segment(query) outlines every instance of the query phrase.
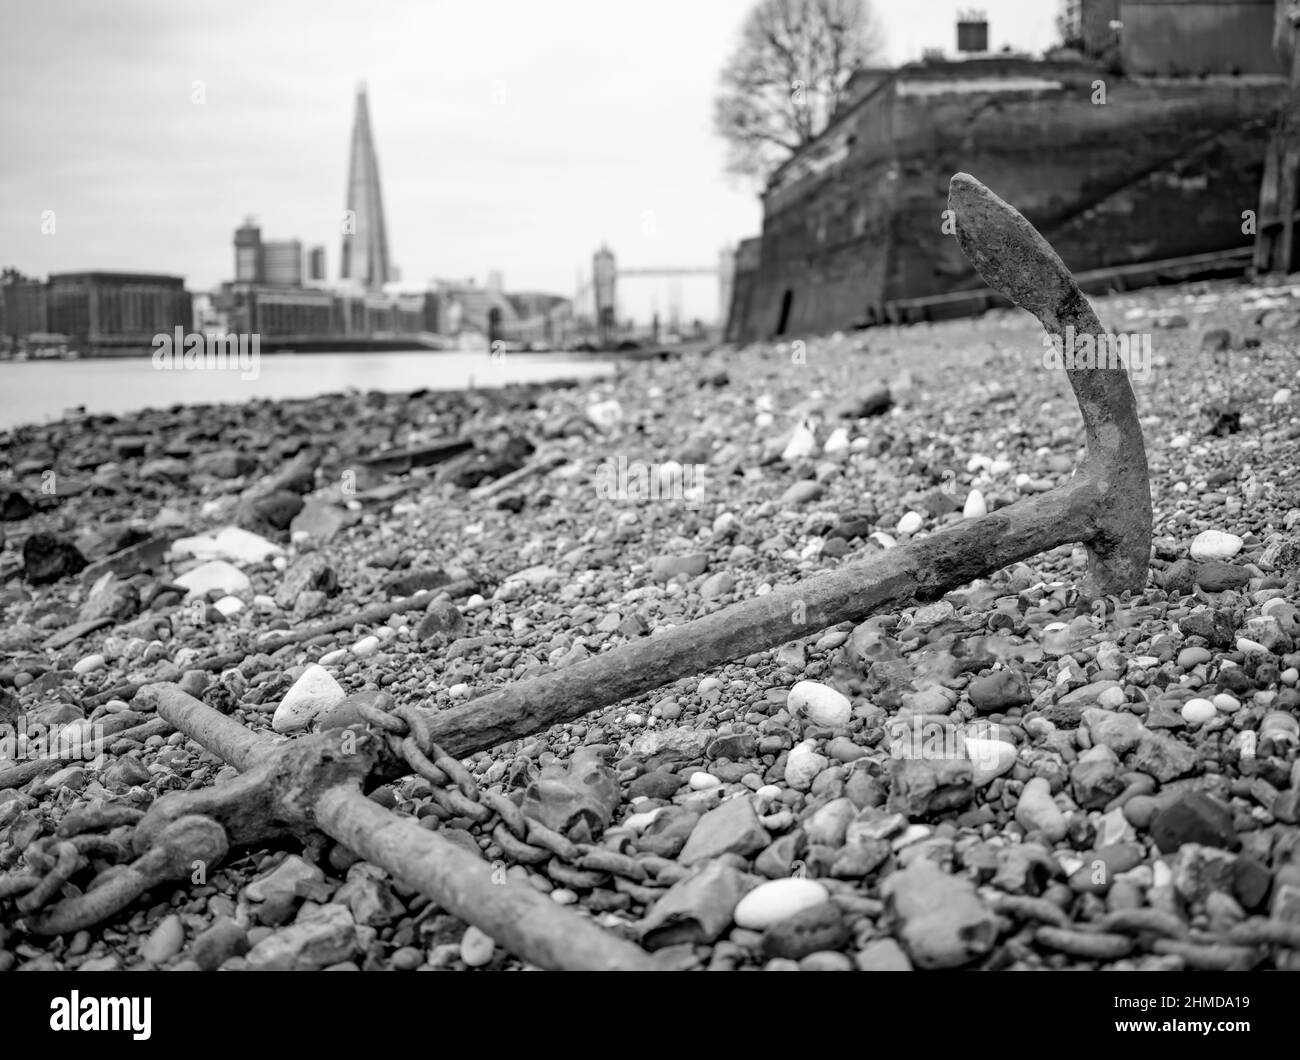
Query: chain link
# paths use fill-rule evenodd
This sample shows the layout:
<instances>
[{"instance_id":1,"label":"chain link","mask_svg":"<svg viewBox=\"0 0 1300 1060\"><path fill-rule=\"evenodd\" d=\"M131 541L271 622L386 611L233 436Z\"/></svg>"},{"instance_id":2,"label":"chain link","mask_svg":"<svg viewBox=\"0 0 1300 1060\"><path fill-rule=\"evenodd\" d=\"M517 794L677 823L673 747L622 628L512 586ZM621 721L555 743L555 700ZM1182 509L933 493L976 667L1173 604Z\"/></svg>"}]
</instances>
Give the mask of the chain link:
<instances>
[{"instance_id":1,"label":"chain link","mask_svg":"<svg viewBox=\"0 0 1300 1060\"><path fill-rule=\"evenodd\" d=\"M592 844L579 844L528 816L501 790L481 790L465 766L432 740L427 715L408 703L387 710L367 703L358 708L362 718L378 730L391 752L432 785L431 800L452 817L467 818L481 833L488 835L510 861L526 866L544 866L543 872L556 883L585 890L607 885L612 877L621 878L633 885L644 885L650 876L633 857ZM639 889L661 895L662 889L643 886Z\"/></svg>"}]
</instances>

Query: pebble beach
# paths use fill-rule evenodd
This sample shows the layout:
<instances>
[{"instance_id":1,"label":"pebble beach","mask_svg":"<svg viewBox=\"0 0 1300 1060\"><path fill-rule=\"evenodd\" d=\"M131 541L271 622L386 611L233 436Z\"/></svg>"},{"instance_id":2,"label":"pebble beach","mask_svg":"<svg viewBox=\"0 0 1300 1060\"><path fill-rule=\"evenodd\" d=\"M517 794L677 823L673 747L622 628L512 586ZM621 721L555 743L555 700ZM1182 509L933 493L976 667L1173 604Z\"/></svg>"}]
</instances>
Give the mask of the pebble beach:
<instances>
[{"instance_id":1,"label":"pebble beach","mask_svg":"<svg viewBox=\"0 0 1300 1060\"><path fill-rule=\"evenodd\" d=\"M1019 310L985 317L627 361L611 379L462 392L364 393L89 417L8 431L0 471L0 970L161 968L470 970L526 966L491 938L329 838L234 850L200 882L165 882L104 923L51 939L29 931L16 878L34 870L28 851L94 817L110 837L166 793L224 784L238 770L154 718L148 686L166 682L270 740L359 723L359 704L446 709L988 513L1066 482L1085 457L1078 409L1063 372L1045 367L1042 329ZM575 844L579 858L515 859L501 837L446 809L424 776L406 776L368 792L374 802L447 836L504 875L643 948L666 970L1300 969L1300 425L1296 397L1300 288L1214 282L1095 299L1109 329L1150 336L1151 364L1134 383L1151 475L1155 538L1146 590L1107 601L1083 601L1084 548L1066 544L919 605L822 630L462 760L467 774ZM66 885L71 895L121 860L93 854ZM339 621L408 597L420 603L378 621Z\"/></svg>"}]
</instances>

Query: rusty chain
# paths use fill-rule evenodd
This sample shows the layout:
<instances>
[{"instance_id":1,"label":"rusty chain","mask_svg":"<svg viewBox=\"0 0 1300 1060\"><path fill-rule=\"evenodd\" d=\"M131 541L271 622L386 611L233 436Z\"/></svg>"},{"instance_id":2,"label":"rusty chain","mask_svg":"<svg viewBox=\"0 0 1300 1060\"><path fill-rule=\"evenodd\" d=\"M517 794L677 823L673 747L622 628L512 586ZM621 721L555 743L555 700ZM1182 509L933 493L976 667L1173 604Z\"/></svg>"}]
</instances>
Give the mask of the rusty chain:
<instances>
[{"instance_id":1,"label":"rusty chain","mask_svg":"<svg viewBox=\"0 0 1300 1060\"><path fill-rule=\"evenodd\" d=\"M358 711L374 732L385 740L391 753L405 761L414 774L430 782L432 802L453 819L464 818L494 842L508 859L525 867L545 864L544 875L564 887L591 890L612 881L615 889L644 902L652 903L665 892L663 888L644 886L649 874L638 860L626 854L594 844L575 842L525 814L508 796L498 791L480 789L464 766L431 739L426 715L406 704L387 709L371 704L359 704Z\"/></svg>"}]
</instances>

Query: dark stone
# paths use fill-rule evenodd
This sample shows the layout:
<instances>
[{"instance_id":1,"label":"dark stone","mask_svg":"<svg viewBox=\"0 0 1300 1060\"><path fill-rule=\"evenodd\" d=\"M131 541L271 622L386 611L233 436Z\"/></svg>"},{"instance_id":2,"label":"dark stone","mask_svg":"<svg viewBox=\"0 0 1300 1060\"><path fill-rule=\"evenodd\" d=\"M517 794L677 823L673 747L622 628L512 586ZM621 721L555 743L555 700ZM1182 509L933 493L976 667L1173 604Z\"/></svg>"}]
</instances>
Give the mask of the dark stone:
<instances>
[{"instance_id":1,"label":"dark stone","mask_svg":"<svg viewBox=\"0 0 1300 1060\"><path fill-rule=\"evenodd\" d=\"M0 521L21 521L27 519L34 511L33 506L21 492L11 489L0 489Z\"/></svg>"},{"instance_id":2,"label":"dark stone","mask_svg":"<svg viewBox=\"0 0 1300 1060\"><path fill-rule=\"evenodd\" d=\"M1195 561L1183 558L1168 567L1164 573L1163 580L1163 586L1167 593L1182 595L1190 594L1193 590L1196 581L1197 565Z\"/></svg>"},{"instance_id":3,"label":"dark stone","mask_svg":"<svg viewBox=\"0 0 1300 1060\"><path fill-rule=\"evenodd\" d=\"M279 489L275 491L244 500L236 510L235 521L238 526L252 532L264 534L274 531L285 531L304 506L303 498L298 494L286 489Z\"/></svg>"},{"instance_id":4,"label":"dark stone","mask_svg":"<svg viewBox=\"0 0 1300 1060\"><path fill-rule=\"evenodd\" d=\"M21 712L20 703L17 697L6 689L0 687L0 725L16 725Z\"/></svg>"},{"instance_id":5,"label":"dark stone","mask_svg":"<svg viewBox=\"0 0 1300 1060\"><path fill-rule=\"evenodd\" d=\"M801 830L797 830L774 841L754 859L754 871L769 879L781 879L790 877L795 860L802 857L806 846L804 834Z\"/></svg>"},{"instance_id":6,"label":"dark stone","mask_svg":"<svg viewBox=\"0 0 1300 1060\"><path fill-rule=\"evenodd\" d=\"M224 449L216 451L199 454L192 459L193 471L197 474L206 475L221 479L231 479L250 474L257 466L257 461L249 455L233 450Z\"/></svg>"},{"instance_id":7,"label":"dark stone","mask_svg":"<svg viewBox=\"0 0 1300 1060\"><path fill-rule=\"evenodd\" d=\"M974 679L968 687L969 700L978 712L985 714L1001 712L1016 706L1028 704L1032 699L1026 678L1019 671L1004 669L983 675Z\"/></svg>"},{"instance_id":8,"label":"dark stone","mask_svg":"<svg viewBox=\"0 0 1300 1060\"><path fill-rule=\"evenodd\" d=\"M890 761L891 789L887 807L893 812L902 813L910 819L962 808L973 799L973 767L968 759L944 758L939 759L895 758Z\"/></svg>"},{"instance_id":9,"label":"dark stone","mask_svg":"<svg viewBox=\"0 0 1300 1060\"><path fill-rule=\"evenodd\" d=\"M838 406L839 417L856 419L869 418L881 415L889 411L893 404L892 396L888 387L881 387L861 395L856 395L846 399Z\"/></svg>"},{"instance_id":10,"label":"dark stone","mask_svg":"<svg viewBox=\"0 0 1300 1060\"><path fill-rule=\"evenodd\" d=\"M1294 825L1300 822L1300 788L1288 788L1287 790L1281 791L1273 801L1271 809L1273 816L1283 823Z\"/></svg>"},{"instance_id":11,"label":"dark stone","mask_svg":"<svg viewBox=\"0 0 1300 1060\"><path fill-rule=\"evenodd\" d=\"M1061 729L1075 729L1080 725L1084 708L1084 704L1068 704L1059 702L1045 707L1040 713L1044 719Z\"/></svg>"},{"instance_id":12,"label":"dark stone","mask_svg":"<svg viewBox=\"0 0 1300 1060\"><path fill-rule=\"evenodd\" d=\"M1255 681L1250 675L1245 667L1230 667L1220 671L1217 680L1217 687L1219 691L1227 691L1239 697L1255 689Z\"/></svg>"},{"instance_id":13,"label":"dark stone","mask_svg":"<svg viewBox=\"0 0 1300 1060\"><path fill-rule=\"evenodd\" d=\"M639 850L669 859L676 858L700 819L700 814L682 807L670 807L657 815L649 827L637 838L636 845Z\"/></svg>"},{"instance_id":14,"label":"dark stone","mask_svg":"<svg viewBox=\"0 0 1300 1060\"><path fill-rule=\"evenodd\" d=\"M464 619L459 609L449 601L439 601L431 606L423 616L417 628L417 640L422 643L437 634L454 634L464 627Z\"/></svg>"},{"instance_id":15,"label":"dark stone","mask_svg":"<svg viewBox=\"0 0 1300 1060\"><path fill-rule=\"evenodd\" d=\"M1234 851L1239 849L1241 844L1235 829L1231 811L1202 791L1184 791L1163 805L1151 823L1150 832L1161 853L1174 853L1184 844L1191 843Z\"/></svg>"},{"instance_id":16,"label":"dark stone","mask_svg":"<svg viewBox=\"0 0 1300 1060\"><path fill-rule=\"evenodd\" d=\"M768 928L762 936L762 950L768 958L784 958L797 960L812 953L840 949L851 937L851 929L838 905L830 900L804 909Z\"/></svg>"},{"instance_id":17,"label":"dark stone","mask_svg":"<svg viewBox=\"0 0 1300 1060\"><path fill-rule=\"evenodd\" d=\"M429 568L407 572L391 577L384 582L383 589L390 598L395 598L411 596L419 592L433 590L446 584L451 580L442 568Z\"/></svg>"},{"instance_id":18,"label":"dark stone","mask_svg":"<svg viewBox=\"0 0 1300 1060\"><path fill-rule=\"evenodd\" d=\"M86 559L76 547L66 539L50 533L37 533L28 537L23 546L24 577L32 584L49 584L78 573L86 566Z\"/></svg>"},{"instance_id":19,"label":"dark stone","mask_svg":"<svg viewBox=\"0 0 1300 1060\"><path fill-rule=\"evenodd\" d=\"M1238 901L1247 912L1263 911L1272 885L1272 877L1267 867L1253 856L1243 853L1237 857L1233 867L1233 892Z\"/></svg>"},{"instance_id":20,"label":"dark stone","mask_svg":"<svg viewBox=\"0 0 1300 1060\"><path fill-rule=\"evenodd\" d=\"M725 757L734 760L748 759L756 753L757 740L753 733L729 733L717 737L707 746L706 755L710 760Z\"/></svg>"},{"instance_id":21,"label":"dark stone","mask_svg":"<svg viewBox=\"0 0 1300 1060\"><path fill-rule=\"evenodd\" d=\"M249 948L247 935L244 929L231 918L222 916L217 918L211 926L196 937L190 948L188 956L205 971L215 971L228 958L245 954Z\"/></svg>"},{"instance_id":22,"label":"dark stone","mask_svg":"<svg viewBox=\"0 0 1300 1060\"><path fill-rule=\"evenodd\" d=\"M1095 759L1088 761L1080 761L1073 764L1070 770L1070 781L1075 800L1085 809L1101 809L1124 790L1126 785L1119 775L1116 764L1109 760Z\"/></svg>"},{"instance_id":23,"label":"dark stone","mask_svg":"<svg viewBox=\"0 0 1300 1060\"><path fill-rule=\"evenodd\" d=\"M1248 583L1251 576L1242 566L1226 561L1214 559L1200 562L1195 574L1195 582L1208 593L1240 588Z\"/></svg>"},{"instance_id":24,"label":"dark stone","mask_svg":"<svg viewBox=\"0 0 1300 1060\"><path fill-rule=\"evenodd\" d=\"M117 622L128 620L138 613L141 603L140 594L135 585L111 575L107 580L94 586L82 606L79 617L82 622L91 622L107 619Z\"/></svg>"},{"instance_id":25,"label":"dark stone","mask_svg":"<svg viewBox=\"0 0 1300 1060\"><path fill-rule=\"evenodd\" d=\"M285 571L275 597L277 604L287 610L293 609L300 595L309 591L321 592L329 595L338 591L338 579L333 567L321 553L311 552L301 556Z\"/></svg>"},{"instance_id":26,"label":"dark stone","mask_svg":"<svg viewBox=\"0 0 1300 1060\"><path fill-rule=\"evenodd\" d=\"M628 785L627 794L628 798L647 797L653 799L670 799L685 781L681 776L667 770L653 770L636 778Z\"/></svg>"},{"instance_id":27,"label":"dark stone","mask_svg":"<svg viewBox=\"0 0 1300 1060\"><path fill-rule=\"evenodd\" d=\"M1228 648L1235 646L1235 625L1230 614L1225 611L1207 611L1194 612L1179 621L1179 628L1185 636L1201 636L1213 647Z\"/></svg>"}]
</instances>

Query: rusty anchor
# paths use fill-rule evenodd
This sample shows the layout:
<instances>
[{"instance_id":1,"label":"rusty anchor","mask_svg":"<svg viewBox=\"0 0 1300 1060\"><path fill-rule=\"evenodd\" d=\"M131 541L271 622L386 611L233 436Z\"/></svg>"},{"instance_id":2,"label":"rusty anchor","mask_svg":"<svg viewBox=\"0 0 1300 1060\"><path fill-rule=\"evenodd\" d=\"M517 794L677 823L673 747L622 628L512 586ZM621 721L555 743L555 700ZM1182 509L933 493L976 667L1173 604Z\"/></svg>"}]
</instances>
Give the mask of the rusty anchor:
<instances>
[{"instance_id":1,"label":"rusty anchor","mask_svg":"<svg viewBox=\"0 0 1300 1060\"><path fill-rule=\"evenodd\" d=\"M1050 491L862 561L753 599L560 670L493 691L446 711L404 706L391 716L367 715L368 730L332 730L288 741L254 733L171 685L149 685L138 693L164 720L241 770L243 775L215 788L169 793L158 800L134 829L135 865L101 875L102 883L28 916L29 930L46 935L77 930L111 916L154 883L188 875L187 855L221 858L226 849L292 833L302 839L322 831L484 932L515 954L545 968L644 969L655 967L645 951L523 885L494 879L489 866L454 843L366 799L364 787L416 772L460 789L447 797L480 824L496 815L500 846L570 863L566 873L588 879L610 870L638 879L635 859L577 844L524 814L503 794L476 792L457 760L736 659L847 621L859 622L886 606L928 601L1013 563L1065 543L1083 542L1089 554L1084 595L1091 599L1142 589L1148 572L1152 516L1145 451L1132 390L1122 368L1066 368L1082 414L1088 461L1070 481ZM956 175L949 196L961 248L989 284L1035 315L1050 336L1100 335L1104 328L1060 258L1023 216L969 175Z\"/></svg>"}]
</instances>

